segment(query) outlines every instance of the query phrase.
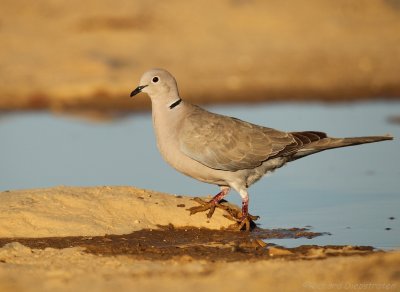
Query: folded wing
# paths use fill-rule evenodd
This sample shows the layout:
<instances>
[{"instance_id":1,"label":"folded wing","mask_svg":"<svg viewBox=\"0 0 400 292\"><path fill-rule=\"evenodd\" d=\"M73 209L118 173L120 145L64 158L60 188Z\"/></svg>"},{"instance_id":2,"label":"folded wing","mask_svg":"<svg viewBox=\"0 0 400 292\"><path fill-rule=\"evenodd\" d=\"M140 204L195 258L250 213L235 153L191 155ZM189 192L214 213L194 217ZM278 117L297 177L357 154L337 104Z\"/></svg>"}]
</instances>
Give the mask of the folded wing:
<instances>
[{"instance_id":1,"label":"folded wing","mask_svg":"<svg viewBox=\"0 0 400 292\"><path fill-rule=\"evenodd\" d=\"M290 145L297 145L296 139L291 134L269 128L259 126L236 119L211 113L198 108L184 119L179 135L180 150L188 156L197 161L211 168L223 170L235 171L237 170L255 168L271 157L273 157L285 150Z\"/></svg>"}]
</instances>

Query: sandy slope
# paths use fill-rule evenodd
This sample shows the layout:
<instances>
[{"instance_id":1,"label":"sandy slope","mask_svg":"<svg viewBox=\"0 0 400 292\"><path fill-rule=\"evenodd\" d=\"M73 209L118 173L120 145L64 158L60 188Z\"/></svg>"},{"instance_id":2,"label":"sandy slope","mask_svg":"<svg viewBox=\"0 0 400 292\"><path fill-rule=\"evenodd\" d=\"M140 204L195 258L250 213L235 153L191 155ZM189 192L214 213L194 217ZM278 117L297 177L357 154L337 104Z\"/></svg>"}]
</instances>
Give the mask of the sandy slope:
<instances>
[{"instance_id":1,"label":"sandy slope","mask_svg":"<svg viewBox=\"0 0 400 292\"><path fill-rule=\"evenodd\" d=\"M222 216L223 212L218 208L211 220L207 220L206 215L200 213L190 216L186 209L197 204L188 197L183 197L142 190L132 187L93 187L89 188L77 187L57 187L53 188L15 191L0 192L0 237L39 237L85 235L89 236L111 234L126 234L136 230L147 228L157 228L157 225L165 225L172 224L177 227L182 226L207 227L213 229L218 229L229 226L233 222Z\"/></svg>"}]
</instances>

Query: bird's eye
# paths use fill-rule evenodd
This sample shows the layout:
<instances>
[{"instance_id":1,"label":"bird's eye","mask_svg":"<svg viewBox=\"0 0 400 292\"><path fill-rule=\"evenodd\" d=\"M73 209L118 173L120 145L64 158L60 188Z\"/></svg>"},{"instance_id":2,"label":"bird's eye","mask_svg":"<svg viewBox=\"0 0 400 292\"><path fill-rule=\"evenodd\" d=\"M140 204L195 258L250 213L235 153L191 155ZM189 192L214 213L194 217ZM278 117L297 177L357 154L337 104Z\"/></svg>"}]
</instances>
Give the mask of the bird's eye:
<instances>
[{"instance_id":1,"label":"bird's eye","mask_svg":"<svg viewBox=\"0 0 400 292\"><path fill-rule=\"evenodd\" d=\"M155 76L156 77L153 77L152 81L153 83L157 83L159 81L159 77Z\"/></svg>"}]
</instances>

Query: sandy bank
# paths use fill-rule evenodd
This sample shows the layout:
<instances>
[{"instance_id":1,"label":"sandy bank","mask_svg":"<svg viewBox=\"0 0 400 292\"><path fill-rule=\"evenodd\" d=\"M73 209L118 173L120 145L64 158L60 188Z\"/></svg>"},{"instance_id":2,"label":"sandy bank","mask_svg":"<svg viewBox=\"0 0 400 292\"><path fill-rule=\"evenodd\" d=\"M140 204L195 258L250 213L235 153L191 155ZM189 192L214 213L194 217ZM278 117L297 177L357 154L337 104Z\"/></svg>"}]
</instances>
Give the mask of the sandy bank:
<instances>
[{"instance_id":1,"label":"sandy bank","mask_svg":"<svg viewBox=\"0 0 400 292\"><path fill-rule=\"evenodd\" d=\"M148 108L148 101L142 97L133 102L128 97L143 72L152 67L165 67L177 77L183 97L197 103L270 101L285 100L352 100L400 96L399 74L400 60L400 7L395 0L341 1L211 1L189 2L175 0L166 2L141 0L132 1L88 0L83 6L81 1L23 1L2 1L0 29L2 44L0 52L0 109L44 109L61 110L89 108L103 110L130 110Z\"/></svg>"},{"instance_id":2,"label":"sandy bank","mask_svg":"<svg viewBox=\"0 0 400 292\"><path fill-rule=\"evenodd\" d=\"M54 188L0 192L0 237L33 237L72 236L77 235L90 236L110 234L126 234L137 230L155 228L159 225L166 225L171 224L177 227L182 226L204 227L214 229L230 226L233 222L223 217L223 211L218 208L211 220L207 220L205 214L200 213L190 216L186 209L198 204L189 197L176 196L129 187L56 187Z\"/></svg>"},{"instance_id":3,"label":"sandy bank","mask_svg":"<svg viewBox=\"0 0 400 292\"><path fill-rule=\"evenodd\" d=\"M264 291L272 286L275 291L340 291L344 290L397 291L400 286L400 252L373 252L371 248L304 246L292 249L287 249L269 244L263 246L252 232L216 231L231 224L218 208L209 223L204 214L190 216L185 209L195 204L190 198L159 193L128 187L57 187L45 189L0 192L0 291L109 291L117 289L123 291L206 291L210 290L225 291ZM296 237L314 237L320 234L294 228L286 230L266 230L265 238ZM187 229L178 226L208 227L215 230L197 228ZM176 227L158 228L157 224L164 225L172 224ZM94 236L105 234L125 234L121 235ZM81 235L74 237L64 236Z\"/></svg>"}]
</instances>

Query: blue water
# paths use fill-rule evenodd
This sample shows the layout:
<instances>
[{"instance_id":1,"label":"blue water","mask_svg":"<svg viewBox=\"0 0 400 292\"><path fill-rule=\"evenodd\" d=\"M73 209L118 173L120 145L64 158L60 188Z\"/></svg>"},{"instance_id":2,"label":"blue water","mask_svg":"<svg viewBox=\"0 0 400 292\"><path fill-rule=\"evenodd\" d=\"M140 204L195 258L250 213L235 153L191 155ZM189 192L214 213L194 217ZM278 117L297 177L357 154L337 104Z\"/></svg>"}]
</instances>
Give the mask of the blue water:
<instances>
[{"instance_id":1,"label":"blue water","mask_svg":"<svg viewBox=\"0 0 400 292\"><path fill-rule=\"evenodd\" d=\"M400 153L399 140L352 147L323 152L291 163L265 178L250 188L250 213L262 216L258 223L265 228L279 228L312 226L312 230L329 232L333 235L309 239L273 240L288 247L303 244L347 244L368 245L388 249L400 247ZM59 185L79 186L128 185L165 192L198 196L217 193L218 189L214 186L201 183L177 173L164 162L157 151L150 114L138 114L110 122L98 123L45 113L27 113L0 115L0 190L48 187ZM311 104L260 104L252 106L219 106L207 107L212 111L232 116L255 123L287 131L316 130L326 131L332 136L358 136L390 133L400 138L400 125L387 123L388 116L400 116L400 103L383 103L371 103L331 105ZM239 196L233 191L227 199L240 204Z\"/></svg>"}]
</instances>

